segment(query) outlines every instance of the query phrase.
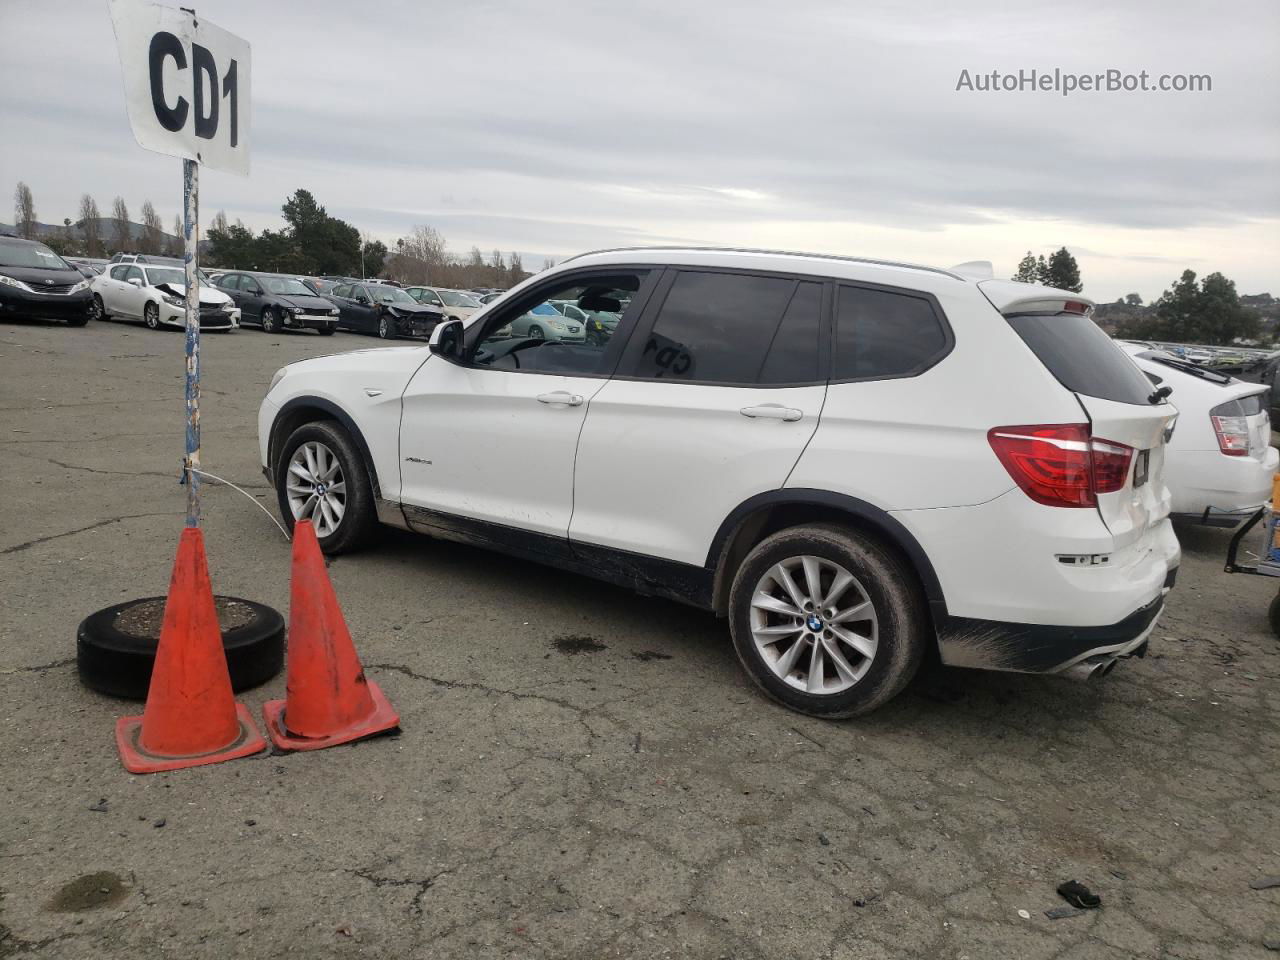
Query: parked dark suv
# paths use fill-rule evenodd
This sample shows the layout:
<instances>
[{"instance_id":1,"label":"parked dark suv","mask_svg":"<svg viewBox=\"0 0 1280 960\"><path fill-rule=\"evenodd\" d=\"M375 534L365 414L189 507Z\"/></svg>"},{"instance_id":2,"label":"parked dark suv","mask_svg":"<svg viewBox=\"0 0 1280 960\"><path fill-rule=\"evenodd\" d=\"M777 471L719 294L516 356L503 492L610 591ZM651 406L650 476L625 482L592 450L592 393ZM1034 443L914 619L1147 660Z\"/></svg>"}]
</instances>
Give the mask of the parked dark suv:
<instances>
[{"instance_id":1,"label":"parked dark suv","mask_svg":"<svg viewBox=\"0 0 1280 960\"><path fill-rule=\"evenodd\" d=\"M226 272L217 279L216 285L233 299L241 311L241 324L256 323L269 333L284 329L315 329L322 335L331 335L337 327L339 311L332 301L319 295L295 276L265 273Z\"/></svg>"},{"instance_id":2,"label":"parked dark suv","mask_svg":"<svg viewBox=\"0 0 1280 960\"><path fill-rule=\"evenodd\" d=\"M90 316L91 293L88 280L73 266L42 243L10 236L0 236L0 318L20 316L64 320L69 326L85 326Z\"/></svg>"}]
</instances>

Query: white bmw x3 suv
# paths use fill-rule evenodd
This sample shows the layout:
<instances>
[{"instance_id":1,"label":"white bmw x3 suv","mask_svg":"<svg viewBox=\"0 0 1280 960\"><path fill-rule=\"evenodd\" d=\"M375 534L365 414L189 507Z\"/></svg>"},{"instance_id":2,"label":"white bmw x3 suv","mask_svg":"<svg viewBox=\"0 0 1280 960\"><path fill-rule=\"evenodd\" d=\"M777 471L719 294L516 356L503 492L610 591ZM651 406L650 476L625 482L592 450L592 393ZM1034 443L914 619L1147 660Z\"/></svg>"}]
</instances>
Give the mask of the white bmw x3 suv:
<instances>
[{"instance_id":1,"label":"white bmw x3 suv","mask_svg":"<svg viewBox=\"0 0 1280 960\"><path fill-rule=\"evenodd\" d=\"M726 618L742 666L763 691L793 709L827 718L866 713L905 687L931 646L953 666L1080 675L1109 670L1118 658L1143 653L1180 560L1163 473L1165 444L1177 412L1090 318L1091 304L1074 293L936 269L838 257L751 251L648 248L582 254L530 279L469 320L440 324L427 346L377 349L295 362L276 373L259 415L261 461L287 521L310 516L325 550L335 553L360 545L380 522L447 539L474 543L696 605ZM607 339L577 342L511 335L513 321L544 304L565 301L621 317Z\"/></svg>"}]
</instances>

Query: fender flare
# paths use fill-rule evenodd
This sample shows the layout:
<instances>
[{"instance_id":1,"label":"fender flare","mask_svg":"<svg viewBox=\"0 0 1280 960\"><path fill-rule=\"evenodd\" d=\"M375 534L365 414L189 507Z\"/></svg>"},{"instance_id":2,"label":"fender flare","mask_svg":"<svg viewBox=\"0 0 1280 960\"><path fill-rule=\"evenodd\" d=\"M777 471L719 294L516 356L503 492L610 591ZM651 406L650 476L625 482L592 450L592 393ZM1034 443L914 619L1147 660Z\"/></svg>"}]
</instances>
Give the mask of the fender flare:
<instances>
[{"instance_id":1,"label":"fender flare","mask_svg":"<svg viewBox=\"0 0 1280 960\"><path fill-rule=\"evenodd\" d=\"M757 494L738 505L722 523L713 540L706 562L707 569L717 570L730 540L747 517L765 508L789 505L818 506L847 514L874 530L888 542L902 551L918 576L936 623L946 622L947 610L941 585L929 557L914 536L902 523L885 510L855 497L823 490L806 488L785 488Z\"/></svg>"},{"instance_id":2,"label":"fender flare","mask_svg":"<svg viewBox=\"0 0 1280 960\"><path fill-rule=\"evenodd\" d=\"M275 470L280 446L287 438L282 427L289 420L288 412L302 408L322 409L332 419L337 420L352 438L360 453L372 486L375 499L381 499L381 487L370 449L362 433L351 416L334 402L323 398L307 395L300 395L289 400L281 406L272 423L268 453L273 486L275 482Z\"/></svg>"}]
</instances>

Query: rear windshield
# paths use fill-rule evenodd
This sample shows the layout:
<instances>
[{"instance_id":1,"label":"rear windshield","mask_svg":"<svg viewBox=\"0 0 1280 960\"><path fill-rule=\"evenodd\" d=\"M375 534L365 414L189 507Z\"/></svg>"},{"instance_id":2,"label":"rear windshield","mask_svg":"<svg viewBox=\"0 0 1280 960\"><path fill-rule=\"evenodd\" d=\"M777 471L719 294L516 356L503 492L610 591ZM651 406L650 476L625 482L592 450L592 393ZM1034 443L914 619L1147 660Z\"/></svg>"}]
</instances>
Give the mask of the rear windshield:
<instances>
[{"instance_id":1,"label":"rear windshield","mask_svg":"<svg viewBox=\"0 0 1280 960\"><path fill-rule=\"evenodd\" d=\"M1007 319L1011 326L1055 377L1067 388L1082 395L1124 403L1148 405L1152 391L1150 382L1114 342L1088 317L1079 313L1011 315Z\"/></svg>"}]
</instances>

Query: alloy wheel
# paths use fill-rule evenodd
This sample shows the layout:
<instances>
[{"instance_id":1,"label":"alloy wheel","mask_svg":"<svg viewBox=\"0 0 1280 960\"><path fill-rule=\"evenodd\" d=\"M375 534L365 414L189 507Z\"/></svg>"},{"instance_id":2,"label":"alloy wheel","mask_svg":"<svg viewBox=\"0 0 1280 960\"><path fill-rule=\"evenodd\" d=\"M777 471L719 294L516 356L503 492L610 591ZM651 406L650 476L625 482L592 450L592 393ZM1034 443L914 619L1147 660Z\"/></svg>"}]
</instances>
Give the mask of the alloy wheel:
<instances>
[{"instance_id":1,"label":"alloy wheel","mask_svg":"<svg viewBox=\"0 0 1280 960\"><path fill-rule=\"evenodd\" d=\"M859 682L873 663L878 646L878 616L868 593L859 581L840 564L814 555L787 558L768 569L757 583L750 603L750 630L759 655L777 677L796 690L815 695L840 694Z\"/></svg>"},{"instance_id":2,"label":"alloy wheel","mask_svg":"<svg viewBox=\"0 0 1280 960\"><path fill-rule=\"evenodd\" d=\"M159 329L158 305L149 302L144 308L144 322L147 327L151 329Z\"/></svg>"},{"instance_id":3,"label":"alloy wheel","mask_svg":"<svg viewBox=\"0 0 1280 960\"><path fill-rule=\"evenodd\" d=\"M286 494L294 520L311 519L318 537L322 538L333 534L341 523L347 507L347 494L345 478L339 459L330 447L318 441L307 441L295 449L288 463L286 478Z\"/></svg>"},{"instance_id":4,"label":"alloy wheel","mask_svg":"<svg viewBox=\"0 0 1280 960\"><path fill-rule=\"evenodd\" d=\"M530 327L529 334L530 338L534 340L544 340L544 333L542 329L537 326Z\"/></svg>"},{"instance_id":5,"label":"alloy wheel","mask_svg":"<svg viewBox=\"0 0 1280 960\"><path fill-rule=\"evenodd\" d=\"M378 334L381 339L390 339L392 335L389 318L382 316L379 321Z\"/></svg>"},{"instance_id":6,"label":"alloy wheel","mask_svg":"<svg viewBox=\"0 0 1280 960\"><path fill-rule=\"evenodd\" d=\"M262 317L262 331L268 333L274 332L275 328L275 317L273 312L270 308L263 310Z\"/></svg>"},{"instance_id":7,"label":"alloy wheel","mask_svg":"<svg viewBox=\"0 0 1280 960\"><path fill-rule=\"evenodd\" d=\"M105 315L105 310L103 302L99 294L94 294L91 301L89 311L90 318L94 320L101 320Z\"/></svg>"}]
</instances>

